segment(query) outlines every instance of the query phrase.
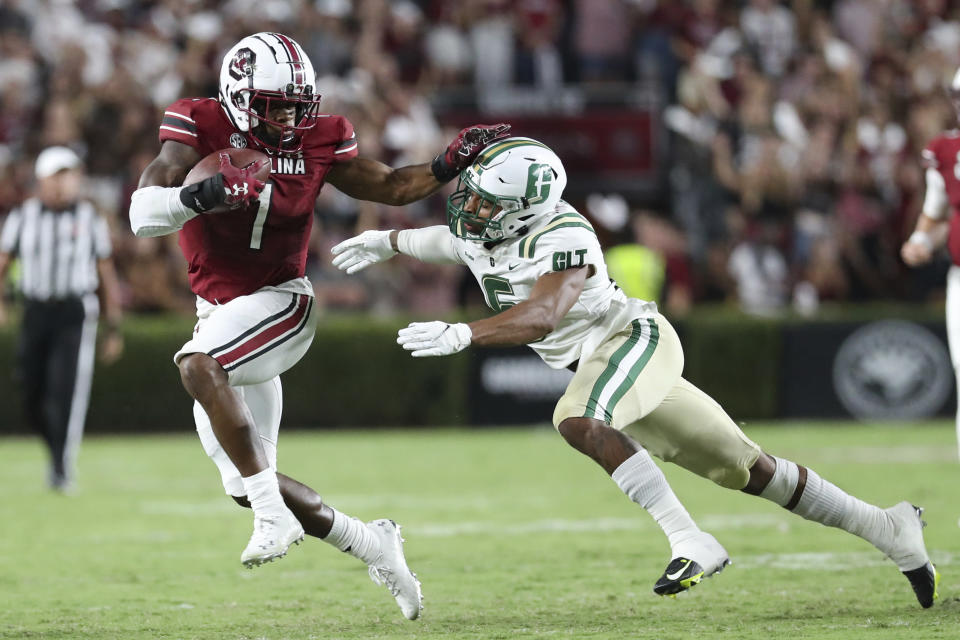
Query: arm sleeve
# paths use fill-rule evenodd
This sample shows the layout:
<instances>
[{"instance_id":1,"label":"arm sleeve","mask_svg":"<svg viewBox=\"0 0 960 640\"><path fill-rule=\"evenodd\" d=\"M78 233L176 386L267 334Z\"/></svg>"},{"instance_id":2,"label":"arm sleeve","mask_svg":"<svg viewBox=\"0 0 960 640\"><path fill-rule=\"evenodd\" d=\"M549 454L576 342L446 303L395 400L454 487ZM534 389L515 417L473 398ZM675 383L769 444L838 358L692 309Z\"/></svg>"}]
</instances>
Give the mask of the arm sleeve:
<instances>
[{"instance_id":1,"label":"arm sleeve","mask_svg":"<svg viewBox=\"0 0 960 640\"><path fill-rule=\"evenodd\" d=\"M159 128L159 140L161 144L169 139L198 149L199 145L196 121L192 118L192 99L183 99L175 102L165 109Z\"/></svg>"},{"instance_id":2,"label":"arm sleeve","mask_svg":"<svg viewBox=\"0 0 960 640\"><path fill-rule=\"evenodd\" d=\"M948 201L945 181L943 176L936 168L927 168L925 174L926 190L922 210L923 215L935 220L943 220L946 216L948 208Z\"/></svg>"},{"instance_id":3,"label":"arm sleeve","mask_svg":"<svg viewBox=\"0 0 960 640\"><path fill-rule=\"evenodd\" d=\"M345 118L341 118L341 138L334 150L334 162L341 162L345 160L352 159L358 155L358 143L355 131L351 123Z\"/></svg>"},{"instance_id":4,"label":"arm sleeve","mask_svg":"<svg viewBox=\"0 0 960 640\"><path fill-rule=\"evenodd\" d=\"M20 229L22 225L22 211L18 209L11 212L7 218L0 233L0 252L9 253L14 253L18 250L19 243Z\"/></svg>"},{"instance_id":5,"label":"arm sleeve","mask_svg":"<svg viewBox=\"0 0 960 640\"><path fill-rule=\"evenodd\" d=\"M137 237L155 237L169 234L179 230L188 221L199 214L182 204L179 194L183 187L169 187L149 186L138 189L132 194L129 213L131 228Z\"/></svg>"},{"instance_id":6,"label":"arm sleeve","mask_svg":"<svg viewBox=\"0 0 960 640\"><path fill-rule=\"evenodd\" d=\"M423 262L443 264L465 264L456 250L454 242L455 238L448 228L443 225L438 225L419 229L400 230L398 234L397 245L401 253L415 258Z\"/></svg>"}]
</instances>

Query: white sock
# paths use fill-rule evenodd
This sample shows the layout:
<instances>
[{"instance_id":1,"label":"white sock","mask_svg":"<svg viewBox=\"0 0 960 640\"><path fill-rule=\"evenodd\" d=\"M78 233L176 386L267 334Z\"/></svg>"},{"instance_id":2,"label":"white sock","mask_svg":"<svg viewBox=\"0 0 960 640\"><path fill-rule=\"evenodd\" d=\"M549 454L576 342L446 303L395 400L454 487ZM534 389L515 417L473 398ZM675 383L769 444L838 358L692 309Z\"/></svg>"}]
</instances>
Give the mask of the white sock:
<instances>
[{"instance_id":1,"label":"white sock","mask_svg":"<svg viewBox=\"0 0 960 640\"><path fill-rule=\"evenodd\" d=\"M700 531L672 490L662 472L652 459L646 450L642 449L621 464L612 474L612 478L625 494L633 501L649 512L665 533L672 548L679 542L688 538Z\"/></svg>"},{"instance_id":2,"label":"white sock","mask_svg":"<svg viewBox=\"0 0 960 640\"><path fill-rule=\"evenodd\" d=\"M842 529L866 540L887 554L891 550L887 548L894 537L893 525L888 515L881 509L848 494L810 469L806 469L806 485L798 499L795 494L801 468L793 462L775 457L776 469L774 476L760 495L785 507L803 518L829 526Z\"/></svg>"},{"instance_id":3,"label":"white sock","mask_svg":"<svg viewBox=\"0 0 960 640\"><path fill-rule=\"evenodd\" d=\"M276 472L270 467L252 476L243 477L242 481L247 498L255 515L277 515L283 512L286 508L280 493Z\"/></svg>"},{"instance_id":4,"label":"white sock","mask_svg":"<svg viewBox=\"0 0 960 640\"><path fill-rule=\"evenodd\" d=\"M379 541L370 531L363 522L356 518L349 516L331 508L334 514L332 527L328 535L323 539L337 548L363 561L368 565L376 561L380 554L380 546Z\"/></svg>"}]
</instances>

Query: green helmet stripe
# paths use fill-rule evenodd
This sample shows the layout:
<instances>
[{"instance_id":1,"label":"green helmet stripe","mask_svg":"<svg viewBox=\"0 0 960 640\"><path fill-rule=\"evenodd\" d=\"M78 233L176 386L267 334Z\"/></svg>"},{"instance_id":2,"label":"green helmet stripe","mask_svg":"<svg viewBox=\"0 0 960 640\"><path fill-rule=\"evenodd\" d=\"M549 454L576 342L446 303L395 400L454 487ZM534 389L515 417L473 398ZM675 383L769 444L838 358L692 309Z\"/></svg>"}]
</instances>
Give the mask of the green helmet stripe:
<instances>
[{"instance_id":1,"label":"green helmet stripe","mask_svg":"<svg viewBox=\"0 0 960 640\"><path fill-rule=\"evenodd\" d=\"M524 139L520 140L508 140L496 143L482 152L475 162L479 171L488 162L505 151L520 146L537 146L545 149L550 150L547 146L533 140Z\"/></svg>"}]
</instances>

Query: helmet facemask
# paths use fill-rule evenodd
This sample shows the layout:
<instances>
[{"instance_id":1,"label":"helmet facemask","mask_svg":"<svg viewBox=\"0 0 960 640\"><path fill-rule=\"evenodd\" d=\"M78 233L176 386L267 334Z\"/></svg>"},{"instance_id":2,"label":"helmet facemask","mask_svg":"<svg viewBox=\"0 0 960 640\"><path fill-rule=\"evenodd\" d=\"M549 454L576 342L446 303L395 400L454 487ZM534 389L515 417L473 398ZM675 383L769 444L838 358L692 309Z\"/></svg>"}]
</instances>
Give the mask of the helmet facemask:
<instances>
[{"instance_id":1,"label":"helmet facemask","mask_svg":"<svg viewBox=\"0 0 960 640\"><path fill-rule=\"evenodd\" d=\"M524 235L537 218L554 212L566 183L566 176L561 161L548 147L532 139L516 137L499 141L482 152L475 162L461 173L456 190L447 200L447 220L450 231L458 237L479 242L490 242Z\"/></svg>"},{"instance_id":2,"label":"helmet facemask","mask_svg":"<svg viewBox=\"0 0 960 640\"><path fill-rule=\"evenodd\" d=\"M460 238L481 242L496 241L508 237L505 223L516 213L530 207L523 198L502 197L485 191L460 175L456 191L447 200L447 218L450 231ZM525 232L517 228L510 236L521 235Z\"/></svg>"},{"instance_id":3,"label":"helmet facemask","mask_svg":"<svg viewBox=\"0 0 960 640\"><path fill-rule=\"evenodd\" d=\"M289 92L270 91L257 89L241 89L238 93L243 94L236 103L238 109L249 117L249 136L262 146L281 152L294 152L302 149L302 138L304 133L315 126L317 114L319 110L320 96L313 95L313 86L306 85L302 93L293 93L294 85L288 85ZM270 111L292 104L295 109L293 125L269 119ZM268 132L267 125L277 129L276 133Z\"/></svg>"}]
</instances>

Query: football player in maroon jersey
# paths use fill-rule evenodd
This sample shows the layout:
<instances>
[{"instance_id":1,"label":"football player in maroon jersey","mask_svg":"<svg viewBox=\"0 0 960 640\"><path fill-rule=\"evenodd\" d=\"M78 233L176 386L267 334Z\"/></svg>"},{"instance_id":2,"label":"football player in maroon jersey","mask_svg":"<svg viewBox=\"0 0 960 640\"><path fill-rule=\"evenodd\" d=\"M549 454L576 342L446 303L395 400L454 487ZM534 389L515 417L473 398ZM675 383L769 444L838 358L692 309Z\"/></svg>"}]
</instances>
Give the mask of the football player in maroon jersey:
<instances>
[{"instance_id":1,"label":"football player in maroon jersey","mask_svg":"<svg viewBox=\"0 0 960 640\"><path fill-rule=\"evenodd\" d=\"M913 232L901 247L901 256L905 264L912 267L924 265L932 259L936 251L946 246L952 261L947 277L946 300L946 324L950 354L960 390L960 186L960 129L955 128L943 132L929 142L922 152L921 160L925 170L926 190L921 212ZM948 89L949 97L960 120L960 69L957 70ZM960 407L956 417L957 436L960 442Z\"/></svg>"},{"instance_id":2,"label":"football player in maroon jersey","mask_svg":"<svg viewBox=\"0 0 960 640\"><path fill-rule=\"evenodd\" d=\"M196 294L199 321L193 336L174 357L186 390L195 399L194 412L201 443L221 472L224 488L240 504L254 509L254 532L240 560L249 567L280 557L307 532L366 562L373 581L386 584L408 619L418 618L421 607L420 584L405 563L398 524L384 518L365 524L330 507L310 488L276 471L276 446L281 407L280 375L298 361L310 346L317 321L312 288L304 273L314 203L325 181L352 197L399 206L426 197L457 176L489 142L508 136L509 125L477 125L466 129L431 163L395 169L358 155L356 134L345 117L319 113L313 68L299 44L283 34L264 32L245 37L226 54L221 69L218 98L180 99L165 110L159 130L161 152L144 170L130 206L131 227L138 236L147 237L179 232L179 243L187 260L192 291ZM236 168L227 159L216 174L190 186L180 186L189 170L208 154L227 147L260 149L271 157L272 171L268 183L255 179L256 166Z\"/></svg>"}]
</instances>

